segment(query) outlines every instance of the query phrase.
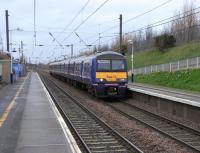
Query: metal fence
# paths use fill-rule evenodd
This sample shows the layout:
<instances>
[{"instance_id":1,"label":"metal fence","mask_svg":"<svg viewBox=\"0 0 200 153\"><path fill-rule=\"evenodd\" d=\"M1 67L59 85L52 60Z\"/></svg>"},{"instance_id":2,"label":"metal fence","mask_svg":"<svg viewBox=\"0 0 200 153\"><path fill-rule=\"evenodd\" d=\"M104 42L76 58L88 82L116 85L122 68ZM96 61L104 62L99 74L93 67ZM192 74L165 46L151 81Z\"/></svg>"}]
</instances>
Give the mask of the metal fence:
<instances>
[{"instance_id":1,"label":"metal fence","mask_svg":"<svg viewBox=\"0 0 200 153\"><path fill-rule=\"evenodd\" d=\"M189 69L200 68L200 57L196 57L194 58L187 59L183 60L180 60L175 62L165 63L167 64L153 65L134 69L134 74L146 74L156 72L161 72L166 71L171 72L180 70ZM131 73L131 69L130 72L128 73Z\"/></svg>"}]
</instances>

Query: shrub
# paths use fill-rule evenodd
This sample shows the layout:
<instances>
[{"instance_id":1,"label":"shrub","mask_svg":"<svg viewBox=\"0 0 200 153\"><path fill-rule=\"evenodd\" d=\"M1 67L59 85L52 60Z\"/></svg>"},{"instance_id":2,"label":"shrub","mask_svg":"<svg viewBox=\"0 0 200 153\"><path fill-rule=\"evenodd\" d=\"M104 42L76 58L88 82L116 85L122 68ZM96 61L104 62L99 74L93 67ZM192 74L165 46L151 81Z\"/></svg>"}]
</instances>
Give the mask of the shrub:
<instances>
[{"instance_id":1,"label":"shrub","mask_svg":"<svg viewBox=\"0 0 200 153\"><path fill-rule=\"evenodd\" d=\"M155 37L155 42L154 46L160 50L162 51L163 50L170 47L174 47L176 42L176 40L174 36L172 35L165 34Z\"/></svg>"}]
</instances>

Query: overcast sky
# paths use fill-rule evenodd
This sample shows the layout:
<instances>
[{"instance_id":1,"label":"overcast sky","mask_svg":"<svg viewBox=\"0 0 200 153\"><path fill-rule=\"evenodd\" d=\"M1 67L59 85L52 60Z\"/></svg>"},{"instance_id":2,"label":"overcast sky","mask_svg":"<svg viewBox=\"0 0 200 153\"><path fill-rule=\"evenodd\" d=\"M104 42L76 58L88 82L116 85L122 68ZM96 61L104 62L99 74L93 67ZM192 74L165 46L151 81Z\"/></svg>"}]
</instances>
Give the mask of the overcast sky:
<instances>
[{"instance_id":1,"label":"overcast sky","mask_svg":"<svg viewBox=\"0 0 200 153\"><path fill-rule=\"evenodd\" d=\"M33 43L34 39L33 37L34 23L33 13L34 7L34 0L0 0L0 36L2 37L4 45L4 49L6 49L5 39L6 41L5 30L5 10L9 10L9 18L10 40L13 44L12 48L18 48L21 40L25 43L24 52L25 56L33 62L47 62L56 58L62 55L70 55L70 48L66 47L63 49L55 42L49 34L50 31L62 45L74 44L74 53L77 54L86 48L85 44L91 45L98 45L99 32L102 38L100 40L101 44L111 43L114 37L113 36L119 33L119 14L123 14L123 21L125 21L149 10L167 1L168 0L110 0L99 10L81 26L76 31L81 38L85 43L81 42L79 38L74 33L64 41L63 40L72 33L75 28L97 8L106 0L90 0L85 8L71 25L62 33L63 29L71 22L74 17L86 3L89 0L36 0L36 17L37 45L45 45L42 47L34 47ZM149 13L127 23L123 25L123 33L135 30L139 28L155 22L172 16L175 12L180 10L186 2L186 0L171 0L170 2L159 8ZM196 7L200 7L200 0L187 0L194 3ZM103 33L102 32L114 26L117 28L113 28ZM18 58L18 53L13 53L14 57ZM19 28L22 31L15 30Z\"/></svg>"}]
</instances>

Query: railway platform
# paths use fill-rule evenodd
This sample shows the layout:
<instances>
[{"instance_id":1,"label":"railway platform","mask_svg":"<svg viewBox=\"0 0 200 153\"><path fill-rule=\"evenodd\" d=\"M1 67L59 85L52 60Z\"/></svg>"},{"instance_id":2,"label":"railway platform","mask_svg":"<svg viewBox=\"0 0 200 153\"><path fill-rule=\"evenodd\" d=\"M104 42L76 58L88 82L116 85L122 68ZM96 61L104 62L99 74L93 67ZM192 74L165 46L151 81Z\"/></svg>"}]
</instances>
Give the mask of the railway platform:
<instances>
[{"instance_id":1,"label":"railway platform","mask_svg":"<svg viewBox=\"0 0 200 153\"><path fill-rule=\"evenodd\" d=\"M9 85L4 88L0 90L0 152L5 153L45 153L76 153L80 152L77 144L54 104L44 86L37 73L35 72L31 72L25 77L20 79L17 83L13 85Z\"/></svg>"},{"instance_id":2,"label":"railway platform","mask_svg":"<svg viewBox=\"0 0 200 153\"><path fill-rule=\"evenodd\" d=\"M162 87L157 87L150 85L143 84L139 83L129 83L128 86L129 90L131 90L137 92L138 92L152 96L158 97L169 100L185 104L197 107L200 107L200 95L192 93L182 91L174 89Z\"/></svg>"},{"instance_id":3,"label":"railway platform","mask_svg":"<svg viewBox=\"0 0 200 153\"><path fill-rule=\"evenodd\" d=\"M130 82L128 87L131 92L133 104L148 111L153 113L175 121L195 129L199 130L200 121L199 118L200 112L199 114L200 104L200 95L186 92L178 91L180 90L158 87L154 87L154 86L135 83L131 84Z\"/></svg>"}]
</instances>

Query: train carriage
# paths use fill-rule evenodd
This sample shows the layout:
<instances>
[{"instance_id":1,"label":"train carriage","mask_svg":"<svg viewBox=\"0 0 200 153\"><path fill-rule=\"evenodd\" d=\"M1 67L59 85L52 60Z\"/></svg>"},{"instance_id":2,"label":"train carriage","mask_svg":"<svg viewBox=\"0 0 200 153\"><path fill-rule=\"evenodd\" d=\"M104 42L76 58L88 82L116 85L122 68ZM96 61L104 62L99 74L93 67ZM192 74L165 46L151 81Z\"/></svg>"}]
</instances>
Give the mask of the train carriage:
<instances>
[{"instance_id":1,"label":"train carriage","mask_svg":"<svg viewBox=\"0 0 200 153\"><path fill-rule=\"evenodd\" d=\"M122 97L125 95L127 88L128 79L127 74L127 66L125 58L120 54L112 51L103 51L105 52L98 53L93 55L82 57L66 60L59 62L51 63L49 67L50 67L50 73L53 74L64 77L68 79L73 82L84 85L88 90L91 93L98 97Z\"/></svg>"}]
</instances>

